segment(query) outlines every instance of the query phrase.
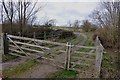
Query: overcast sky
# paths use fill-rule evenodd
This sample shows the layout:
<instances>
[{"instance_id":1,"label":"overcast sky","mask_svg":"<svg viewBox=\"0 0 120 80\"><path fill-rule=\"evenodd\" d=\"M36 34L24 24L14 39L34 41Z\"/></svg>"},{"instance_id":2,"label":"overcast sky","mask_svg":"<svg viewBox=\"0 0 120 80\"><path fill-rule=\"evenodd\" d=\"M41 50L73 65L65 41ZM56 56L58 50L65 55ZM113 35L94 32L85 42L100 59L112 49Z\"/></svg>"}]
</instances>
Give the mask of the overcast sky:
<instances>
[{"instance_id":1,"label":"overcast sky","mask_svg":"<svg viewBox=\"0 0 120 80\"><path fill-rule=\"evenodd\" d=\"M66 25L69 20L72 22L75 20L81 20L79 21L90 18L88 17L91 12L98 6L98 2L47 2L43 4L45 4L45 5L42 9L37 15L38 19L39 17L38 21L42 23L43 22L48 19L56 19L57 21L57 25ZM42 4L41 2L40 4Z\"/></svg>"},{"instance_id":2,"label":"overcast sky","mask_svg":"<svg viewBox=\"0 0 120 80\"><path fill-rule=\"evenodd\" d=\"M57 21L57 25L66 25L68 21L74 22L74 20L78 20L83 21L81 20L89 19L89 15L91 14L93 10L97 8L100 1L117 1L115 0L25 0L27 1L31 1L33 2L38 1L38 6L41 6L42 4L43 7L39 13L37 13L37 21L38 23L42 23L48 19L56 19ZM17 0L12 0L15 1L19 1ZM4 1L8 1L10 0L6 0Z\"/></svg>"}]
</instances>

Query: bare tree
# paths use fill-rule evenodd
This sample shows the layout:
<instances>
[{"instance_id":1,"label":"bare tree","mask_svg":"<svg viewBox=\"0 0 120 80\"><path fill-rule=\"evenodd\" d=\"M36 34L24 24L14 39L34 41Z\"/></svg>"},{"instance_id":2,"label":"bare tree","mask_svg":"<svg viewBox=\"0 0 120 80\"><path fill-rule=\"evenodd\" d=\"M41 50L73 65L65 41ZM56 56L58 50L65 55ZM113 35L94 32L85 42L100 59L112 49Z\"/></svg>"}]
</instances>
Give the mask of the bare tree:
<instances>
[{"instance_id":1,"label":"bare tree","mask_svg":"<svg viewBox=\"0 0 120 80\"><path fill-rule=\"evenodd\" d=\"M33 22L34 20L35 22L36 16L36 15L40 10L42 7L43 6L37 6L37 2L31 2L24 0L25 1L19 0L17 4L16 3L16 7L19 18L17 18L20 26L20 31L23 35L24 29L25 28L27 27L27 24L32 24Z\"/></svg>"},{"instance_id":2,"label":"bare tree","mask_svg":"<svg viewBox=\"0 0 120 80\"><path fill-rule=\"evenodd\" d=\"M89 32L91 28L91 24L92 25L88 20L84 20L83 22L82 29L87 32Z\"/></svg>"},{"instance_id":3,"label":"bare tree","mask_svg":"<svg viewBox=\"0 0 120 80\"><path fill-rule=\"evenodd\" d=\"M79 20L75 20L73 24L73 27L79 27L80 25L80 21Z\"/></svg>"},{"instance_id":4,"label":"bare tree","mask_svg":"<svg viewBox=\"0 0 120 80\"><path fill-rule=\"evenodd\" d=\"M15 16L13 16L15 12L14 9L13 5L15 4L12 2L12 0L10 0L10 1L5 3L4 0L2 0L2 4L6 15L10 23L10 33L12 33L13 29L12 30L13 21L13 17Z\"/></svg>"},{"instance_id":5,"label":"bare tree","mask_svg":"<svg viewBox=\"0 0 120 80\"><path fill-rule=\"evenodd\" d=\"M68 27L72 27L72 24L70 20L67 22Z\"/></svg>"},{"instance_id":6,"label":"bare tree","mask_svg":"<svg viewBox=\"0 0 120 80\"><path fill-rule=\"evenodd\" d=\"M92 16L95 22L99 24L99 25L103 28L99 30L99 33L103 42L104 42L104 45L107 45L109 48L116 47L118 43L117 41L118 37L117 38L118 32L118 27L117 29L118 25L119 13L120 9L119 11L120 2L101 2L100 7L101 8L99 8L93 12Z\"/></svg>"},{"instance_id":7,"label":"bare tree","mask_svg":"<svg viewBox=\"0 0 120 80\"><path fill-rule=\"evenodd\" d=\"M57 21L55 20L57 19L48 19L48 20L44 22L44 25L48 27L55 26Z\"/></svg>"},{"instance_id":8,"label":"bare tree","mask_svg":"<svg viewBox=\"0 0 120 80\"><path fill-rule=\"evenodd\" d=\"M1 2L0 7L0 18L2 25L3 23L3 6Z\"/></svg>"},{"instance_id":9,"label":"bare tree","mask_svg":"<svg viewBox=\"0 0 120 80\"><path fill-rule=\"evenodd\" d=\"M92 15L91 15L95 22L96 22L102 27L104 27L107 26L105 27L110 26L114 26L114 27L118 25L117 22L118 24L118 7L120 3L120 2L101 2L100 7L101 8L94 10L96 11L93 11Z\"/></svg>"}]
</instances>

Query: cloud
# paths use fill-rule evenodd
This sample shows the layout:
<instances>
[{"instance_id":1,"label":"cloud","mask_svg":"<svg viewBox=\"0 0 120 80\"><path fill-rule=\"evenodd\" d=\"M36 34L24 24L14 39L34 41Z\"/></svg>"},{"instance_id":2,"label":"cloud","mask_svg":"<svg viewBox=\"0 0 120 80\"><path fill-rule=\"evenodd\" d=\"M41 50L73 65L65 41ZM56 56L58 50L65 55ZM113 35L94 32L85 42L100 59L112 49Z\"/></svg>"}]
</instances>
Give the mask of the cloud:
<instances>
[{"instance_id":1,"label":"cloud","mask_svg":"<svg viewBox=\"0 0 120 80\"><path fill-rule=\"evenodd\" d=\"M99 2L103 1L107 2L111 2L116 1L114 2L119 2L119 0L23 0L25 1L34 2L38 1L36 2ZM9 2L11 0L4 0L5 2ZM18 0L13 0L13 2L18 2ZM1 0L0 0L1 3L3 1Z\"/></svg>"},{"instance_id":2,"label":"cloud","mask_svg":"<svg viewBox=\"0 0 120 80\"><path fill-rule=\"evenodd\" d=\"M57 24L60 25L65 25L69 19L70 20L73 22L75 20L82 20L87 19L89 14L95 9L98 3L96 2L77 2L79 3L75 2L71 3L72 2L58 2L60 3L54 2L48 2L47 4L37 15L39 18L40 19L45 16L46 16L52 19L56 19L57 20Z\"/></svg>"},{"instance_id":3,"label":"cloud","mask_svg":"<svg viewBox=\"0 0 120 80\"><path fill-rule=\"evenodd\" d=\"M46 2L95 2L106 1L110 2L114 0L30 0L29 1L35 2L33 1ZM115 1L119 1L117 0L115 0Z\"/></svg>"}]
</instances>

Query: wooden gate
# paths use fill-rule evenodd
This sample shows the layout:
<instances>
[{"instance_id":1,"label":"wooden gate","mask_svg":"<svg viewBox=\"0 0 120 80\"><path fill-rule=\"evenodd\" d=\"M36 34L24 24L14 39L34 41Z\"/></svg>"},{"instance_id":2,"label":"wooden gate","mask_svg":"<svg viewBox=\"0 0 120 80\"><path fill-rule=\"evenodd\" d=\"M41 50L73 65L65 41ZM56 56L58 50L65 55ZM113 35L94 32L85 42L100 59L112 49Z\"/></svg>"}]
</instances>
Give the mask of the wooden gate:
<instances>
[{"instance_id":1,"label":"wooden gate","mask_svg":"<svg viewBox=\"0 0 120 80\"><path fill-rule=\"evenodd\" d=\"M96 39L95 46L85 46L73 45L69 44L68 48L69 46L67 53L67 62L68 60L67 66L66 66L68 70L70 69L80 71L82 70L80 68L84 67L83 66L87 66L86 70L88 67L92 68L92 66L94 71L95 76L99 77L101 68L101 65L103 53L103 49L104 49L97 35ZM86 49L86 52L83 52L79 51L79 49ZM72 47L74 47L78 48L78 51L76 50L74 51ZM80 67L78 70L77 67ZM92 62L92 64L88 64L91 63ZM81 66L79 66L80 64Z\"/></svg>"},{"instance_id":2,"label":"wooden gate","mask_svg":"<svg viewBox=\"0 0 120 80\"><path fill-rule=\"evenodd\" d=\"M85 46L71 45L71 43L66 43L68 44L55 42L44 40L40 40L32 38L23 37L10 35L6 34L6 38L3 39L5 39L4 43L5 42L9 43L9 54L22 57L35 59L40 58L48 60L54 63L56 67L57 66L61 68L64 68L68 70L71 69L75 69L74 66L77 65L81 64L81 62L77 62L76 59L77 58L82 59L82 55L80 54L85 54L92 56L90 55L94 56L92 55L96 56L94 57L95 59L94 63L95 67L94 67L98 75L100 74L100 70L102 58L103 52L103 46L102 46L98 37L96 39L96 46ZM51 55L48 54L57 52L58 51L64 53L64 58L60 61L54 61L54 59L48 58L46 57ZM91 50L87 52L73 51L73 47L89 49L91 49ZM50 45L51 45L55 47L55 48L47 47ZM58 46L62 46L62 48L61 48ZM77 56L73 56L75 55L77 54ZM84 64L82 65L86 65L88 64ZM59 59L59 54L58 57ZM58 48L56 48L57 46ZM78 56L79 55L81 56Z\"/></svg>"},{"instance_id":3,"label":"wooden gate","mask_svg":"<svg viewBox=\"0 0 120 80\"><path fill-rule=\"evenodd\" d=\"M54 62L54 65L59 67L64 68L64 62L60 62L59 60L59 62L55 62L54 59L48 58L45 56L47 55L51 54L49 53L52 52L57 51L53 48L50 47L55 46L61 46L66 47L66 44L65 43L61 43L55 42L44 40L40 40L32 38L24 37L16 36L5 34L4 35L4 40L5 44L3 45L7 48L4 48L7 50L3 50L5 51L4 53L6 54L5 52L10 52L9 53L9 54L16 56L27 58L36 59L40 58L51 61L52 62ZM8 48L8 50L6 49Z\"/></svg>"}]
</instances>

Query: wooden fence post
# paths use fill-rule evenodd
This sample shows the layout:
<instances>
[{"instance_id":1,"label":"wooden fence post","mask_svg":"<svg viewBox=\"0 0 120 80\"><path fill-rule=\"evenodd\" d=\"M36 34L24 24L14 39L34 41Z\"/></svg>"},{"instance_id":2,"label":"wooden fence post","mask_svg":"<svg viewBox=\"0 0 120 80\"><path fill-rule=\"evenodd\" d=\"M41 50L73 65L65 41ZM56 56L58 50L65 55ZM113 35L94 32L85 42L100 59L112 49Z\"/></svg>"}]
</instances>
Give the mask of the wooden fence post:
<instances>
[{"instance_id":1,"label":"wooden fence post","mask_svg":"<svg viewBox=\"0 0 120 80\"><path fill-rule=\"evenodd\" d=\"M96 55L96 59L95 66L96 73L98 76L99 78L100 75L101 65L103 53L103 49L104 49L100 42L98 36L96 40L98 41L96 41L97 43Z\"/></svg>"},{"instance_id":2,"label":"wooden fence post","mask_svg":"<svg viewBox=\"0 0 120 80\"><path fill-rule=\"evenodd\" d=\"M44 40L46 40L46 32L44 30Z\"/></svg>"},{"instance_id":3,"label":"wooden fence post","mask_svg":"<svg viewBox=\"0 0 120 80\"><path fill-rule=\"evenodd\" d=\"M4 54L8 54L9 52L9 41L7 37L7 33L5 33L3 34L3 38L4 50Z\"/></svg>"},{"instance_id":4,"label":"wooden fence post","mask_svg":"<svg viewBox=\"0 0 120 80\"><path fill-rule=\"evenodd\" d=\"M68 57L68 67L67 67L69 71L70 66L70 62L71 54L71 42L69 45Z\"/></svg>"},{"instance_id":5,"label":"wooden fence post","mask_svg":"<svg viewBox=\"0 0 120 80\"><path fill-rule=\"evenodd\" d=\"M67 65L68 61L67 62L68 58L68 54L69 46L67 45L69 45L67 41L66 50L65 61L65 69L67 69Z\"/></svg>"},{"instance_id":6,"label":"wooden fence post","mask_svg":"<svg viewBox=\"0 0 120 80\"><path fill-rule=\"evenodd\" d=\"M0 40L1 44L1 53L4 54L4 50L3 41L3 33L1 33L1 42Z\"/></svg>"},{"instance_id":7,"label":"wooden fence post","mask_svg":"<svg viewBox=\"0 0 120 80\"><path fill-rule=\"evenodd\" d=\"M36 39L36 33L34 31L33 36L33 38Z\"/></svg>"},{"instance_id":8,"label":"wooden fence post","mask_svg":"<svg viewBox=\"0 0 120 80\"><path fill-rule=\"evenodd\" d=\"M3 50L3 36L2 29L2 25L0 25L0 63L2 63L2 54L4 53ZM1 64L0 67L2 67Z\"/></svg>"},{"instance_id":9,"label":"wooden fence post","mask_svg":"<svg viewBox=\"0 0 120 80\"><path fill-rule=\"evenodd\" d=\"M70 66L70 59L71 47L71 42L70 45L67 41L67 45L65 46L67 46L65 59L65 69L68 70L69 70Z\"/></svg>"},{"instance_id":10,"label":"wooden fence post","mask_svg":"<svg viewBox=\"0 0 120 80\"><path fill-rule=\"evenodd\" d=\"M22 33L18 32L18 35L21 36L21 34Z\"/></svg>"}]
</instances>

